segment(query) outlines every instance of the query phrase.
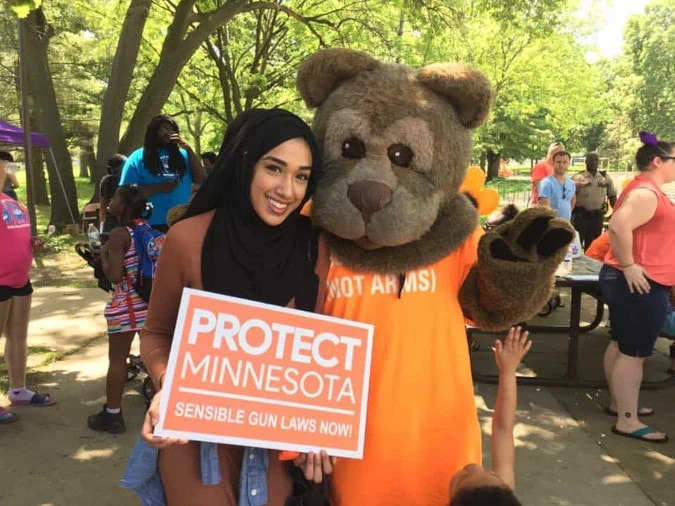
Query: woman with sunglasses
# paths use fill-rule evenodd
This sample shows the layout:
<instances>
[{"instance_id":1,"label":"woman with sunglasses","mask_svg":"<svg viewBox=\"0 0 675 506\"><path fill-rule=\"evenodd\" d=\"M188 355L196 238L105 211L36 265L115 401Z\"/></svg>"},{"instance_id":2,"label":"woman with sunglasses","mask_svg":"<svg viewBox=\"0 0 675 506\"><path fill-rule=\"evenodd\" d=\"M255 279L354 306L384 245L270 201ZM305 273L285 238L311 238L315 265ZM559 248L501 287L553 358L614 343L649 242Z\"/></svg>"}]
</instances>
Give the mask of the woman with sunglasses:
<instances>
[{"instance_id":1,"label":"woman with sunglasses","mask_svg":"<svg viewBox=\"0 0 675 506\"><path fill-rule=\"evenodd\" d=\"M662 190L662 186L675 181L675 147L671 142L658 141L655 136L642 131L639 136L643 144L636 153L636 163L640 173L623 191L617 201L609 226L610 247L600 273L600 289L610 311L611 341L604 355L604 369L610 392L610 403L607 412L618 418L611 431L618 435L656 443L665 443L668 439L667 435L640 422L639 417L654 415L653 409L637 407L645 357L652 355L655 342L666 320L670 291L675 282L675 205Z\"/></svg>"},{"instance_id":2,"label":"woman with sunglasses","mask_svg":"<svg viewBox=\"0 0 675 506\"><path fill-rule=\"evenodd\" d=\"M160 115L153 117L147 128L143 146L132 153L126 162L122 171L120 185L136 185L142 188L143 196L148 198L153 207L153 212L149 224L154 228L163 232L168 231L167 220L168 211L175 206L187 203L192 195L192 184L201 184L205 176L200 158L180 135L178 125L172 117L165 115Z\"/></svg>"}]
</instances>

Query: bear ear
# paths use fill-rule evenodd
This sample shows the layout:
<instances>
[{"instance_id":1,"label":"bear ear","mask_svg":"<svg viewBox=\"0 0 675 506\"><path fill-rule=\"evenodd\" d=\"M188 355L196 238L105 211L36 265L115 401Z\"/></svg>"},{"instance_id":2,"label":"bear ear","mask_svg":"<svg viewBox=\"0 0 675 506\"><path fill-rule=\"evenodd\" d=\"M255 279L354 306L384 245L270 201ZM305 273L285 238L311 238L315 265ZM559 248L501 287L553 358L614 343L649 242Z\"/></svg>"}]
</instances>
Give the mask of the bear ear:
<instances>
[{"instance_id":1,"label":"bear ear","mask_svg":"<svg viewBox=\"0 0 675 506\"><path fill-rule=\"evenodd\" d=\"M309 107L318 107L339 84L363 71L375 70L381 63L370 55L364 52L340 48L328 48L320 51L308 57L301 65L298 71L297 82L297 88L303 99Z\"/></svg>"},{"instance_id":2,"label":"bear ear","mask_svg":"<svg viewBox=\"0 0 675 506\"><path fill-rule=\"evenodd\" d=\"M445 97L454 106L463 125L469 129L473 129L481 125L488 116L494 93L491 84L484 74L464 65L443 63L427 65L417 72L417 80L435 92Z\"/></svg>"}]
</instances>

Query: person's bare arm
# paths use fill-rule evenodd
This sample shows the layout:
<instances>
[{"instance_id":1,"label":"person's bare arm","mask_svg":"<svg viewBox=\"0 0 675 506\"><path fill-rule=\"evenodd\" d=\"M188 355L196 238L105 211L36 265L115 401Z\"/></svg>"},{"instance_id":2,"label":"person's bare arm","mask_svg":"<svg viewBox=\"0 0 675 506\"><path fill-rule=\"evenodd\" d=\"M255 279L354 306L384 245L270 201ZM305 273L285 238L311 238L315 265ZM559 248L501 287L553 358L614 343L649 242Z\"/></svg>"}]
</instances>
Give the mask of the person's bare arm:
<instances>
[{"instance_id":1,"label":"person's bare arm","mask_svg":"<svg viewBox=\"0 0 675 506\"><path fill-rule=\"evenodd\" d=\"M615 186L613 181L611 177L606 176L607 184L607 197L610 205L613 210L617 200L617 194Z\"/></svg>"},{"instance_id":2,"label":"person's bare arm","mask_svg":"<svg viewBox=\"0 0 675 506\"><path fill-rule=\"evenodd\" d=\"M102 196L100 198L99 217L101 225L105 220L107 216L107 209L109 202L109 201L106 197Z\"/></svg>"},{"instance_id":3,"label":"person's bare arm","mask_svg":"<svg viewBox=\"0 0 675 506\"><path fill-rule=\"evenodd\" d=\"M192 169L192 178L194 183L198 185L202 183L205 178L205 170L202 164L201 158L197 155L189 144L178 134L173 134L171 137L172 142L175 142L180 148L185 149L188 155L188 159Z\"/></svg>"},{"instance_id":4,"label":"person's bare arm","mask_svg":"<svg viewBox=\"0 0 675 506\"><path fill-rule=\"evenodd\" d=\"M614 255L622 267L631 293L637 290L640 293L649 293L650 287L643 267L634 263L633 250L633 231L651 220L657 209L657 197L653 192L647 189L638 188L630 192L618 210L614 212L609 223L610 245Z\"/></svg>"},{"instance_id":5,"label":"person's bare arm","mask_svg":"<svg viewBox=\"0 0 675 506\"><path fill-rule=\"evenodd\" d=\"M125 277L126 273L124 265L124 258L127 251L130 246L131 239L126 227L116 227L111 231L109 239L101 248L101 259L104 273L110 282L114 283L118 283Z\"/></svg>"},{"instance_id":6,"label":"person's bare arm","mask_svg":"<svg viewBox=\"0 0 675 506\"><path fill-rule=\"evenodd\" d=\"M7 173L7 177L10 182L11 182L13 189L16 189L20 187L20 185L16 176L14 173Z\"/></svg>"},{"instance_id":7,"label":"person's bare arm","mask_svg":"<svg viewBox=\"0 0 675 506\"><path fill-rule=\"evenodd\" d=\"M548 198L540 197L539 197L538 201L538 205L545 207L550 207L550 201Z\"/></svg>"},{"instance_id":8,"label":"person's bare arm","mask_svg":"<svg viewBox=\"0 0 675 506\"><path fill-rule=\"evenodd\" d=\"M517 388L516 373L518 365L531 346L531 341L528 340L528 332L522 332L520 327L510 329L503 343L498 338L495 343L495 357L499 370L499 382L492 423L491 449L492 453L492 469L511 489L515 489L515 451L513 437L513 430L515 418L517 401Z\"/></svg>"},{"instance_id":9,"label":"person's bare arm","mask_svg":"<svg viewBox=\"0 0 675 506\"><path fill-rule=\"evenodd\" d=\"M571 200L571 209L574 209L576 205L576 195L574 195Z\"/></svg>"}]
</instances>

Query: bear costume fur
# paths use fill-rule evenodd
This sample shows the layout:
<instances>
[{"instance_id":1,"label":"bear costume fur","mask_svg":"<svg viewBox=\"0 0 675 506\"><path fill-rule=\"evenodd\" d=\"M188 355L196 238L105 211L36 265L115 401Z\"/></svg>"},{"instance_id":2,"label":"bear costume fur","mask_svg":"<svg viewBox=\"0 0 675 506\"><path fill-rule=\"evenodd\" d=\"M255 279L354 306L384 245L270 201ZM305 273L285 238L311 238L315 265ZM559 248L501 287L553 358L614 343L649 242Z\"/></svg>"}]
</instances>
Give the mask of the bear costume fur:
<instances>
[{"instance_id":1,"label":"bear costume fur","mask_svg":"<svg viewBox=\"0 0 675 506\"><path fill-rule=\"evenodd\" d=\"M334 496L337 506L439 506L447 504L449 479L464 466L481 460L480 429L475 405L465 321L485 330L501 330L532 317L546 303L554 285L555 272L574 234L571 225L546 208L532 208L520 213L514 220L483 234L479 228L476 209L459 190L471 158L471 131L483 123L489 113L493 92L488 80L479 72L459 64L433 64L416 71L403 65L385 64L366 53L344 49L324 49L307 58L298 71L297 86L308 107L316 108L313 127L323 152L324 168L312 201L312 219L322 230L322 247L330 253L324 313L375 324L364 460L341 459L333 474Z\"/></svg>"}]
</instances>

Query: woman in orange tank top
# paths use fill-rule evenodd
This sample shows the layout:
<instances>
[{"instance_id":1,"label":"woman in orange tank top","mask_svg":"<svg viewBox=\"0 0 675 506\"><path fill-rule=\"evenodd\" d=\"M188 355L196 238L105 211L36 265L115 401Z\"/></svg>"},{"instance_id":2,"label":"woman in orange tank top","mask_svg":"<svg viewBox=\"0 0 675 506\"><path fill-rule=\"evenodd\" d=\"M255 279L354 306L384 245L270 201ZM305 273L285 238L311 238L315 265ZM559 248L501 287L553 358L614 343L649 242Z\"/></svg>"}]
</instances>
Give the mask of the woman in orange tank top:
<instances>
[{"instance_id":1,"label":"woman in orange tank top","mask_svg":"<svg viewBox=\"0 0 675 506\"><path fill-rule=\"evenodd\" d=\"M640 422L639 416L649 416L654 412L647 408L637 408L644 359L652 354L655 341L666 319L670 287L675 285L675 206L661 189L662 185L675 181L675 145L657 140L653 134L641 132L642 147L637 151L636 160L640 173L625 189L616 203L609 227L610 248L604 259L604 265L600 273L600 287L603 297L609 308L612 341L605 352L604 369L610 392L610 405L606 411L617 416L617 423L611 428L615 434L632 438L662 443L669 439L666 435Z\"/></svg>"}]
</instances>

